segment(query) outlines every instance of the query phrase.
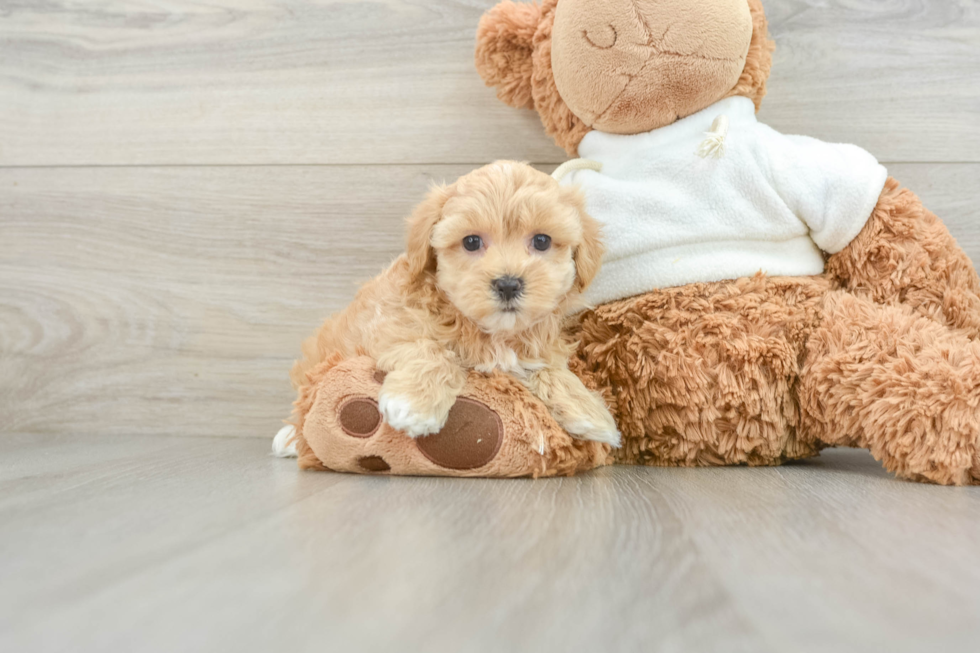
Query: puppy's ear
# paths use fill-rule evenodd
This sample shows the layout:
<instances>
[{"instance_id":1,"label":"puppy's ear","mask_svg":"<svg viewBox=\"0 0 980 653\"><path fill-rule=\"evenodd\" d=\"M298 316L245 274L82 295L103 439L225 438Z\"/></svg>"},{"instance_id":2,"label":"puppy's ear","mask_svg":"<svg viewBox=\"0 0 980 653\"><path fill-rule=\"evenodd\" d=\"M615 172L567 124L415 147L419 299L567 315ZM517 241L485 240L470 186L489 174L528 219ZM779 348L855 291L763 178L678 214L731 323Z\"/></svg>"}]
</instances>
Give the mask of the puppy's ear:
<instances>
[{"instance_id":1,"label":"puppy's ear","mask_svg":"<svg viewBox=\"0 0 980 653\"><path fill-rule=\"evenodd\" d=\"M575 289L580 292L585 290L599 271L605 250L601 237L601 224L586 212L584 197L578 187L566 186L561 188L563 200L576 209L582 229L582 239L573 254L576 272Z\"/></svg>"},{"instance_id":2,"label":"puppy's ear","mask_svg":"<svg viewBox=\"0 0 980 653\"><path fill-rule=\"evenodd\" d=\"M406 250L410 273L413 278L418 277L427 272L434 272L436 268L435 253L431 245L432 231L437 222L441 219L444 206L452 194L448 186L436 186L431 189L423 202L417 206L407 221Z\"/></svg>"},{"instance_id":3,"label":"puppy's ear","mask_svg":"<svg viewBox=\"0 0 980 653\"><path fill-rule=\"evenodd\" d=\"M533 38L542 19L542 9L540 5L525 2L517 3L505 0L485 13L478 26L475 58L477 70L487 86L496 87L498 98L509 105L518 108L533 108L532 91L532 73Z\"/></svg>"}]
</instances>

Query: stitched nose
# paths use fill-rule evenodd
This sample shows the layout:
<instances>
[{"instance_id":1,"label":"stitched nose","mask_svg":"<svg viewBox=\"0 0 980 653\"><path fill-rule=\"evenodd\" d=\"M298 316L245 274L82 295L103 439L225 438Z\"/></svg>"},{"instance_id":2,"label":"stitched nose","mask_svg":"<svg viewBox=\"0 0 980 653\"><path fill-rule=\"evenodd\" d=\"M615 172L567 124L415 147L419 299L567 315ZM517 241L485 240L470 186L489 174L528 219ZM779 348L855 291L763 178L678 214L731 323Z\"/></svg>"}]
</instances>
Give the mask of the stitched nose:
<instances>
[{"instance_id":1,"label":"stitched nose","mask_svg":"<svg viewBox=\"0 0 980 653\"><path fill-rule=\"evenodd\" d=\"M491 285L500 298L506 301L512 300L522 293L524 285L523 279L511 276L505 276L492 280Z\"/></svg>"}]
</instances>

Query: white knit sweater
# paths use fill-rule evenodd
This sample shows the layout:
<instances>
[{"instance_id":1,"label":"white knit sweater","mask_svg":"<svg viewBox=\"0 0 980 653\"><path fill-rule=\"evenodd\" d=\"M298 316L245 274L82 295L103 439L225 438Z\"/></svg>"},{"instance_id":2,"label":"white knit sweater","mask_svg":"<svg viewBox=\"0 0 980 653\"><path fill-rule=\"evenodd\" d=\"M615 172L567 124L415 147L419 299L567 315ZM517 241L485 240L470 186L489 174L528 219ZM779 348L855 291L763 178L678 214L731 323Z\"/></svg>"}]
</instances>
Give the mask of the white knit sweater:
<instances>
[{"instance_id":1,"label":"white knit sweater","mask_svg":"<svg viewBox=\"0 0 980 653\"><path fill-rule=\"evenodd\" d=\"M784 135L757 121L752 100L733 96L668 126L638 135L615 135L592 130L579 145L579 156L602 163L602 171L579 170L564 177L563 184L579 184L585 192L589 213L604 224L604 239L607 249L602 269L586 293L588 303L598 304L660 288L738 278L762 271L770 275L802 276L822 273L825 264L822 252L837 253L856 237L870 216L886 180L887 172L869 153L854 145L825 143L809 137ZM723 157L703 159L695 152L718 115L725 115L729 122Z\"/></svg>"}]
</instances>

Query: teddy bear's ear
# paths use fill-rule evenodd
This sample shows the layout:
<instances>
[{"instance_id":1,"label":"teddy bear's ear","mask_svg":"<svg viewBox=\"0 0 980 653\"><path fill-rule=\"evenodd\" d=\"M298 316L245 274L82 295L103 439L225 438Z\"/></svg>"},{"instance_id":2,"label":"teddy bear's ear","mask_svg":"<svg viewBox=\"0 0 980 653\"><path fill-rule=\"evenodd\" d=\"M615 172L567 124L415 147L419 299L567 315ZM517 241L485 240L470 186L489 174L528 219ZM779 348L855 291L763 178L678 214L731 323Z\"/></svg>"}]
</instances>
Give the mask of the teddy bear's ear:
<instances>
[{"instance_id":1,"label":"teddy bear's ear","mask_svg":"<svg viewBox=\"0 0 980 653\"><path fill-rule=\"evenodd\" d=\"M753 100L758 111L766 91L766 83L769 76L772 63L772 56L775 45L768 35L767 21L761 0L748 0L749 7L753 25L752 35L744 69L735 87L729 94L747 97Z\"/></svg>"},{"instance_id":2,"label":"teddy bear's ear","mask_svg":"<svg viewBox=\"0 0 980 653\"><path fill-rule=\"evenodd\" d=\"M542 17L542 8L538 4L520 3L505 0L484 14L479 24L476 40L476 67L487 86L496 87L498 98L515 108L533 108L532 89L532 67L533 39Z\"/></svg>"}]
</instances>

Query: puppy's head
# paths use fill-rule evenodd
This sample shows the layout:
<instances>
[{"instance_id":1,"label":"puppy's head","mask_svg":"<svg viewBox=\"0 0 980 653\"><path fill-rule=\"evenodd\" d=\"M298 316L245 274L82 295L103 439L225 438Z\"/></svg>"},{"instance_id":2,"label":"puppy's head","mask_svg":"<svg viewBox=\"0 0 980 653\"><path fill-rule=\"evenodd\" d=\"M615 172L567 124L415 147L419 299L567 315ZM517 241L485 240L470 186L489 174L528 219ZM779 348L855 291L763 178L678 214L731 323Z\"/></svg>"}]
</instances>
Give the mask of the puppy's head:
<instances>
[{"instance_id":1,"label":"puppy's head","mask_svg":"<svg viewBox=\"0 0 980 653\"><path fill-rule=\"evenodd\" d=\"M522 163L503 161L475 170L448 187L435 188L410 219L407 252L412 275L430 278L463 315L488 332L514 332L526 329L543 318L567 307L569 299L586 288L600 267L603 250L598 223L585 212L583 195L576 188L560 186L553 178Z\"/></svg>"}]
</instances>

